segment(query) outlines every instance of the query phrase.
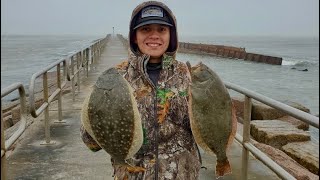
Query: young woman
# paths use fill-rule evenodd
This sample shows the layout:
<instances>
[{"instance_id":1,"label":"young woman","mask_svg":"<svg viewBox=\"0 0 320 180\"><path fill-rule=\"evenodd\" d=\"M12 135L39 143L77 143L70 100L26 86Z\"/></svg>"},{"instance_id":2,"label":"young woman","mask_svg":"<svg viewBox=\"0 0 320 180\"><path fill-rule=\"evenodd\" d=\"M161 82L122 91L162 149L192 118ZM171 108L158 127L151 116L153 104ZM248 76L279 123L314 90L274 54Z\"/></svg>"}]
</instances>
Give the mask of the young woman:
<instances>
[{"instance_id":1,"label":"young woman","mask_svg":"<svg viewBox=\"0 0 320 180\"><path fill-rule=\"evenodd\" d=\"M187 90L190 82L189 73L186 65L176 60L175 56L178 46L177 25L175 17L169 8L164 3L153 1L148 1L139 5L133 10L130 24L129 41L131 53L127 61L117 66L119 71L132 86L142 121L144 133L144 142L142 146L132 159L128 160L130 164L139 168L128 168L127 166L113 165L115 179L155 180L154 179L194 180L198 179L200 165L197 146L192 135L189 121L188 110L188 97ZM93 150L97 150L101 149L82 127L82 137L84 142Z\"/></svg>"}]
</instances>

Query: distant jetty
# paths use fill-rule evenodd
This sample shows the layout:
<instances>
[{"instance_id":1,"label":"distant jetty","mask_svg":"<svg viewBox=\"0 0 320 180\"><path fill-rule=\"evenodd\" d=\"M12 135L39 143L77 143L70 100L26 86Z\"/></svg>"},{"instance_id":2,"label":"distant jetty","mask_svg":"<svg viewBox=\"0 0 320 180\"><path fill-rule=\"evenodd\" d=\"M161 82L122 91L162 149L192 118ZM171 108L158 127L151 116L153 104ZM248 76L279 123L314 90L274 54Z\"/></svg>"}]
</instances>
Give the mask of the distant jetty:
<instances>
[{"instance_id":1,"label":"distant jetty","mask_svg":"<svg viewBox=\"0 0 320 180\"><path fill-rule=\"evenodd\" d=\"M282 63L282 58L280 57L271 56L253 53L246 52L245 48L242 48L230 46L219 45L203 44L180 42L179 45L179 52L192 53L197 53L213 55L225 58L236 59L240 59L244 60L257 62L275 65L281 65Z\"/></svg>"},{"instance_id":2,"label":"distant jetty","mask_svg":"<svg viewBox=\"0 0 320 180\"><path fill-rule=\"evenodd\" d=\"M256 62L269 64L276 65L282 65L282 57L278 57L272 56L253 53L246 52L245 48L229 46L219 45L206 44L196 43L180 42L179 45L179 52L188 53L202 54L206 54L225 58L236 59L240 59L248 61L252 61ZM123 35L118 34L119 39L121 39L122 43L128 46L128 40L122 36Z\"/></svg>"}]
</instances>

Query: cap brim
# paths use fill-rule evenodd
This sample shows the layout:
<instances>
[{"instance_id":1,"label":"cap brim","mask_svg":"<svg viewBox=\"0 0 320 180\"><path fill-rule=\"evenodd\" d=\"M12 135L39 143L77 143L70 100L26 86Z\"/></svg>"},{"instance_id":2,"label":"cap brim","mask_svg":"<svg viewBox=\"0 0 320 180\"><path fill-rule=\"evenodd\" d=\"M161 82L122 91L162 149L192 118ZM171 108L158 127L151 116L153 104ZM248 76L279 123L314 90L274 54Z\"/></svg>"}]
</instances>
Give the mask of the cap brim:
<instances>
[{"instance_id":1,"label":"cap brim","mask_svg":"<svg viewBox=\"0 0 320 180\"><path fill-rule=\"evenodd\" d=\"M139 24L133 28L134 30L142 26L150 24L160 24L164 25L173 26L173 25L164 21L158 20L148 20L150 21L143 22Z\"/></svg>"}]
</instances>

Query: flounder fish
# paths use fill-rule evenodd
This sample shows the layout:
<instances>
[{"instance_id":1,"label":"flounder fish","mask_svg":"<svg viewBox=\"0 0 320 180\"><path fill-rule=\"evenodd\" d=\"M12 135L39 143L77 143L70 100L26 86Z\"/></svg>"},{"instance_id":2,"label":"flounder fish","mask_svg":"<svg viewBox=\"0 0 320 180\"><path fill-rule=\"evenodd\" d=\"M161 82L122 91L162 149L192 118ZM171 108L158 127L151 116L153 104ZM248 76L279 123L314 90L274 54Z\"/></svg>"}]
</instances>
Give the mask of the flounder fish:
<instances>
[{"instance_id":1,"label":"flounder fish","mask_svg":"<svg viewBox=\"0 0 320 180\"><path fill-rule=\"evenodd\" d=\"M227 149L232 142L236 133L236 128L237 122L233 105L229 94L224 84L217 74L204 64L201 62L193 67L187 62L191 77L191 84L189 87L190 102L189 100L189 113L192 132L196 142L201 148L207 152L212 152L217 156L216 173L216 177L218 178L226 174L231 173L231 167L227 155Z\"/></svg>"},{"instance_id":2,"label":"flounder fish","mask_svg":"<svg viewBox=\"0 0 320 180\"><path fill-rule=\"evenodd\" d=\"M81 119L83 125L86 130L99 145L103 149L113 158L116 164L127 164L126 160L133 156L140 148L143 142L143 133L140 115L138 110L136 101L133 95L133 91L130 85L118 72L115 68L110 68L100 75L94 86L92 91L86 99L85 99L82 110Z\"/></svg>"}]
</instances>

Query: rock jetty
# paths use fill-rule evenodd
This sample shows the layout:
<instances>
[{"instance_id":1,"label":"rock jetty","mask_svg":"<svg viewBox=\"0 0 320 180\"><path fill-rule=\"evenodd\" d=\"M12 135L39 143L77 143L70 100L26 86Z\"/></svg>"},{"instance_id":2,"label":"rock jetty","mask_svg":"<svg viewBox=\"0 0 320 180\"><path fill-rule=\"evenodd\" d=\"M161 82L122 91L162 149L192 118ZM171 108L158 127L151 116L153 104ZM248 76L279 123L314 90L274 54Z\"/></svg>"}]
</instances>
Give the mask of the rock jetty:
<instances>
[{"instance_id":1,"label":"rock jetty","mask_svg":"<svg viewBox=\"0 0 320 180\"><path fill-rule=\"evenodd\" d=\"M311 141L309 129L309 125L283 112L254 100L252 102L252 107L250 129L250 134L255 146L266 154L295 177L298 179L319 179L319 145ZM242 124L243 116L244 98L234 97L232 99L237 111L238 122ZM285 104L308 113L311 111L306 107L298 103L290 101L283 101Z\"/></svg>"}]
</instances>

